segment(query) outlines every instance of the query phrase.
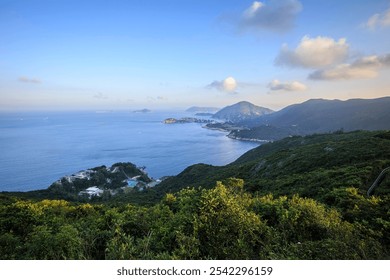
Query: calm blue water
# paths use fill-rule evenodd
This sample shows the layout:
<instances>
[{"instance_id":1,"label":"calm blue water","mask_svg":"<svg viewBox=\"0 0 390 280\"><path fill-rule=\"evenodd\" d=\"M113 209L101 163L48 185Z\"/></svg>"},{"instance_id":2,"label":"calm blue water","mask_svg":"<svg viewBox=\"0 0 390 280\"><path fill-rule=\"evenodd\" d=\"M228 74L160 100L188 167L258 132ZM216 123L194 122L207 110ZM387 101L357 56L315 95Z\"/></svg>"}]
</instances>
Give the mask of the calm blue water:
<instances>
[{"instance_id":1,"label":"calm blue water","mask_svg":"<svg viewBox=\"0 0 390 280\"><path fill-rule=\"evenodd\" d=\"M224 165L233 161L245 152L259 145L258 144L233 140L226 137L226 133L205 129L199 124L177 124L169 125L161 123L165 118L191 116L187 113L154 112L150 113L116 112L106 113L83 112L49 113L0 113L0 191L23 191L46 188L53 182L63 176L71 174L81 170L103 165L109 166L117 162L131 162L139 166L146 166L148 174L155 178L170 175L176 175L188 166L197 163L204 163L216 165Z\"/></svg>"}]
</instances>

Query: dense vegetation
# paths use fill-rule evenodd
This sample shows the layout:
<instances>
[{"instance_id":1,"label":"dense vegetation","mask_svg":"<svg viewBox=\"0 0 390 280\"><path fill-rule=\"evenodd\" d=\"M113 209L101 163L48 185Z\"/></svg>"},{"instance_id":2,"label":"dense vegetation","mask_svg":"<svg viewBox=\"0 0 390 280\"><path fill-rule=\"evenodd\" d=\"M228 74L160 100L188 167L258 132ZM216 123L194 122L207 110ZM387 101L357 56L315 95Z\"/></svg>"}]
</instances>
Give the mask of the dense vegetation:
<instances>
[{"instance_id":1,"label":"dense vegetation","mask_svg":"<svg viewBox=\"0 0 390 280\"><path fill-rule=\"evenodd\" d=\"M168 179L161 183L160 188L166 192L175 192L184 186L199 185L206 187L213 187L216 181L222 181L226 178L233 177L245 179L245 190L263 195L270 193L277 195L290 195L297 194L325 202L325 197L336 188L356 187L362 193L366 192L368 188L383 169L390 166L390 131L376 132L359 131L346 133L340 131L332 134L321 134L302 137L298 136L290 137L271 143L264 144L248 152L229 165L223 166L215 166L200 164L190 166L179 175ZM382 194L389 193L390 189L383 187L377 190Z\"/></svg>"},{"instance_id":2,"label":"dense vegetation","mask_svg":"<svg viewBox=\"0 0 390 280\"><path fill-rule=\"evenodd\" d=\"M390 131L378 132L364 132L340 133L287 138L276 142L263 145L245 154L236 161L226 166L195 165L188 168L179 175L166 180L154 189L107 201L84 203L50 199L40 199L35 195L0 194L0 259L390 259L390 178L385 179L377 190L374 196L368 197L364 194L383 168L390 166ZM148 200L146 205L135 202Z\"/></svg>"}]
</instances>

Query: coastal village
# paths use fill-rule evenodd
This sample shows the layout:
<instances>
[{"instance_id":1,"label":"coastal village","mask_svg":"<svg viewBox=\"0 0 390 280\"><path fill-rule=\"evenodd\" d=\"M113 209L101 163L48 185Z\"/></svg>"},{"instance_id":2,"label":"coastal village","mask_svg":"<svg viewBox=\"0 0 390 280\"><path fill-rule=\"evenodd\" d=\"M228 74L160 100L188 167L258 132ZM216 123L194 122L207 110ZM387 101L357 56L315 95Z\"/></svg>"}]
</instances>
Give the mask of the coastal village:
<instances>
[{"instance_id":1,"label":"coastal village","mask_svg":"<svg viewBox=\"0 0 390 280\"><path fill-rule=\"evenodd\" d=\"M117 163L110 167L103 166L85 170L83 170L71 175L62 177L50 186L49 189L61 189L76 194L81 198L86 198L91 199L95 197L101 197L105 193L111 196L137 191L142 191L156 186L163 180L159 179L153 179L149 177L145 171L145 167L137 167L131 163Z\"/></svg>"},{"instance_id":2,"label":"coastal village","mask_svg":"<svg viewBox=\"0 0 390 280\"><path fill-rule=\"evenodd\" d=\"M119 189L126 193L132 190L144 191L145 189L149 188L154 187L162 181L160 179L154 180L148 183L146 183L140 180L139 179L140 176L136 176L122 181L125 185ZM79 192L78 196L86 196L90 199L95 196L99 197L105 192L103 191L107 191L113 196L114 196L118 194L118 189L106 189L100 188L96 186L93 186ZM85 179L89 180L87 176ZM74 176L78 176L77 174Z\"/></svg>"}]
</instances>

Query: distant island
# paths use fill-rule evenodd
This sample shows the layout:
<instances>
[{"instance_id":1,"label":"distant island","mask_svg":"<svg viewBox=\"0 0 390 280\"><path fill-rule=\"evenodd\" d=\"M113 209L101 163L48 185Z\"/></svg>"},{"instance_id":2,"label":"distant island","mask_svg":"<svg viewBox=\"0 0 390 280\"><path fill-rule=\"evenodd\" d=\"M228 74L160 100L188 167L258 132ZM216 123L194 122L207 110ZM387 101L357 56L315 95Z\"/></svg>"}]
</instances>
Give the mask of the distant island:
<instances>
[{"instance_id":1,"label":"distant island","mask_svg":"<svg viewBox=\"0 0 390 280\"><path fill-rule=\"evenodd\" d=\"M144 109L132 111L135 113L147 113L151 112L151 110L144 108Z\"/></svg>"}]
</instances>

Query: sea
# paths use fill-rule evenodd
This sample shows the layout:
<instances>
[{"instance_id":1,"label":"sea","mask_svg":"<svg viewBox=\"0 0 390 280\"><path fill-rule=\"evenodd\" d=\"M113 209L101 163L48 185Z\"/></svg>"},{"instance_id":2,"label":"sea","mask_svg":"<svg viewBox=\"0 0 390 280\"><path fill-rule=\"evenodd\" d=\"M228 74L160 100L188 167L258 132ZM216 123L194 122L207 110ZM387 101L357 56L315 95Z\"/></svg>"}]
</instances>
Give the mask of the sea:
<instances>
[{"instance_id":1,"label":"sea","mask_svg":"<svg viewBox=\"0 0 390 280\"><path fill-rule=\"evenodd\" d=\"M146 113L127 111L97 111L79 112L14 112L0 113L0 191L27 191L47 188L54 182L64 176L73 174L79 171L103 165L110 166L117 162L131 162L139 167L144 166L149 176L156 179L166 176L176 175L192 164L201 163L216 165L224 165L230 163L249 150L257 147L259 143L241 141L228 138L225 132L203 128L204 124L195 123L175 124L164 124L162 120L169 118L194 117L191 113L180 111L175 112L163 111L154 111Z\"/></svg>"}]
</instances>

